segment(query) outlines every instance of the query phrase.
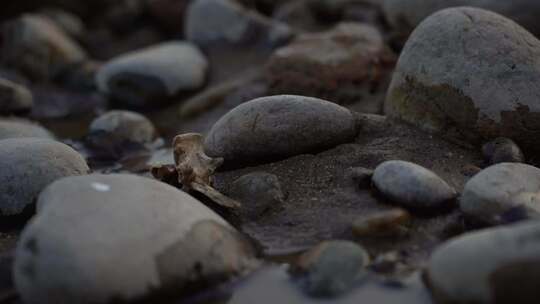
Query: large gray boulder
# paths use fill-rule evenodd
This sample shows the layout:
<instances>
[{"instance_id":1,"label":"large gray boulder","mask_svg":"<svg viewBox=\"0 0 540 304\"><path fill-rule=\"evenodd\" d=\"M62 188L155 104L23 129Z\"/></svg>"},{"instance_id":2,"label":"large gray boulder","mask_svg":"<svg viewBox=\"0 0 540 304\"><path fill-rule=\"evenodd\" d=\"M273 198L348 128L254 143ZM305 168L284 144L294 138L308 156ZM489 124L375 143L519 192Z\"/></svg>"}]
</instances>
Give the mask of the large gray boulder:
<instances>
[{"instance_id":1,"label":"large gray boulder","mask_svg":"<svg viewBox=\"0 0 540 304\"><path fill-rule=\"evenodd\" d=\"M80 304L86 303L105 304L116 301L125 302L147 299L162 292L189 293L189 284L198 284L239 274L256 265L251 248L237 232L219 216L198 201L182 191L155 180L132 175L88 175L62 179L49 186L39 197L37 215L23 232L17 249L14 270L15 286L25 303L59 304L63 303Z\"/></svg>"},{"instance_id":2,"label":"large gray boulder","mask_svg":"<svg viewBox=\"0 0 540 304\"><path fill-rule=\"evenodd\" d=\"M205 83L208 66L208 60L197 47L191 43L175 41L163 43L127 53L114 58L102 66L97 73L96 78L97 85L100 91L111 96L116 99L128 104L136 106L144 106L150 104L154 104L183 91L188 91L197 89Z\"/></svg>"},{"instance_id":3,"label":"large gray boulder","mask_svg":"<svg viewBox=\"0 0 540 304\"><path fill-rule=\"evenodd\" d=\"M212 157L223 157L227 163L246 164L285 158L305 153L313 153L345 143L352 141L357 133L354 117L348 109L327 101L315 98L290 95L279 95L259 98L240 105L225 115L212 127L205 140L205 150Z\"/></svg>"},{"instance_id":4,"label":"large gray boulder","mask_svg":"<svg viewBox=\"0 0 540 304\"><path fill-rule=\"evenodd\" d=\"M16 215L22 213L25 208L33 204L42 190L51 183L61 178L68 176L88 174L89 169L83 157L77 152L68 146L50 139L32 138L13 138L11 139L0 140L0 214L5 215Z\"/></svg>"},{"instance_id":5,"label":"large gray boulder","mask_svg":"<svg viewBox=\"0 0 540 304\"><path fill-rule=\"evenodd\" d=\"M530 31L536 34L540 34L540 25L537 21L537 17L540 12L540 2L533 0L513 0L509 1L505 0L383 0L383 10L386 18L390 25L399 31L410 32L427 17L433 13L446 8L464 6L477 7L496 12L513 20Z\"/></svg>"},{"instance_id":6,"label":"large gray boulder","mask_svg":"<svg viewBox=\"0 0 540 304\"><path fill-rule=\"evenodd\" d=\"M439 132L451 137L477 144L501 136L510 138L517 142L525 151L540 151L537 143L540 137L540 43L534 36L512 21L497 14L481 9L461 7L442 10L426 19L412 34L401 55L386 99L385 110L390 117L397 118L431 131Z\"/></svg>"}]
</instances>

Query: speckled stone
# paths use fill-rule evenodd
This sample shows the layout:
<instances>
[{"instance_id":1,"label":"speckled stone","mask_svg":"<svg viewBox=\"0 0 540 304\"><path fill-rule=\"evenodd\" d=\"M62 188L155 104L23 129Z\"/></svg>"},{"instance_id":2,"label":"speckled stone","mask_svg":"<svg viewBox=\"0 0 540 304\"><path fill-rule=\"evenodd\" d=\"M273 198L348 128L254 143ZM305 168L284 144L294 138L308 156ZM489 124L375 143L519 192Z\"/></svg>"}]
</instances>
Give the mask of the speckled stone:
<instances>
[{"instance_id":1,"label":"speckled stone","mask_svg":"<svg viewBox=\"0 0 540 304\"><path fill-rule=\"evenodd\" d=\"M15 285L24 302L30 304L87 303L106 304L115 301L129 302L154 296L162 292L182 293L188 291L187 286L223 279L242 273L257 265L252 249L240 235L220 217L198 201L182 191L158 181L133 175L120 175L114 174L64 178L47 187L39 197L37 217L23 230L16 253L14 272Z\"/></svg>"},{"instance_id":2,"label":"speckled stone","mask_svg":"<svg viewBox=\"0 0 540 304\"><path fill-rule=\"evenodd\" d=\"M383 163L376 168L372 179L375 186L382 195L391 201L402 206L417 209L428 209L444 207L451 202L457 197L457 192L443 180L433 172L425 168L410 162L400 161L388 161Z\"/></svg>"}]
</instances>

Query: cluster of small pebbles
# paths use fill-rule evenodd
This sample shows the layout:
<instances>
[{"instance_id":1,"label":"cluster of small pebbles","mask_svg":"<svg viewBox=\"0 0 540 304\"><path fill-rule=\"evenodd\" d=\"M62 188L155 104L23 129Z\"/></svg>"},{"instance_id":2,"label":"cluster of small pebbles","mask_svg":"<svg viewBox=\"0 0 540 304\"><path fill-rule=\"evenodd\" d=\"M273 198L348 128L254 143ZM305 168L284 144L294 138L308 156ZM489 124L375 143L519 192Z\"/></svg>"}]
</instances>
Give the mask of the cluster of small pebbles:
<instances>
[{"instance_id":1,"label":"cluster of small pebbles","mask_svg":"<svg viewBox=\"0 0 540 304\"><path fill-rule=\"evenodd\" d=\"M540 5L534 0L503 1L487 0L292 0L96 0L23 0L8 4L0 13L0 270L0 304L192 303L197 304L305 303L344 304L363 303L444 304L537 303L540 295L540 100Z\"/></svg>"}]
</instances>

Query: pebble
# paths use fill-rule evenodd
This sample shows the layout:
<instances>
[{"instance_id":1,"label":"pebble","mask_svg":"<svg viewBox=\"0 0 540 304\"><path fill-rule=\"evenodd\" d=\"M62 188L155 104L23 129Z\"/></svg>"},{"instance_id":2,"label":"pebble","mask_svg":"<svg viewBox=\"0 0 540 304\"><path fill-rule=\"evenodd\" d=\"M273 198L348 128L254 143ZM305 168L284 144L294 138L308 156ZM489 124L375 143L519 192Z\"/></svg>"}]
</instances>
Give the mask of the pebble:
<instances>
[{"instance_id":1,"label":"pebble","mask_svg":"<svg viewBox=\"0 0 540 304\"><path fill-rule=\"evenodd\" d=\"M383 0L382 5L383 11L387 21L389 22L391 26L401 32L410 32L428 16L438 11L446 8L462 6L476 7L481 8L498 13L512 19L535 34L540 34L540 26L537 21L537 15L540 11L540 3L534 0L516 0L510 1L488 0L391 0Z\"/></svg>"},{"instance_id":2,"label":"pebble","mask_svg":"<svg viewBox=\"0 0 540 304\"><path fill-rule=\"evenodd\" d=\"M262 43L262 44L270 47L282 44L290 39L294 35L287 25L282 23L276 22L254 11L246 9L236 1L232 0L193 0L189 6L186 14L185 29L185 35L189 41L191 41L204 48L217 44L241 45Z\"/></svg>"},{"instance_id":3,"label":"pebble","mask_svg":"<svg viewBox=\"0 0 540 304\"><path fill-rule=\"evenodd\" d=\"M357 167L353 168L349 168L346 172L345 174L349 177L358 185L362 188L370 187L372 183L372 179L374 172L374 170L369 169L361 167Z\"/></svg>"},{"instance_id":4,"label":"pebble","mask_svg":"<svg viewBox=\"0 0 540 304\"><path fill-rule=\"evenodd\" d=\"M540 133L536 131L540 125L538 96L540 92L540 60L540 41L513 21L492 12L475 8L461 7L446 9L438 12L424 20L412 34L401 54L386 100L386 112L388 116L402 120L430 131L441 132L450 137L480 145L487 140L499 137L507 137L517 142L526 152L539 150Z\"/></svg>"},{"instance_id":5,"label":"pebble","mask_svg":"<svg viewBox=\"0 0 540 304\"><path fill-rule=\"evenodd\" d=\"M310 96L320 98L340 104L367 103L375 98L377 102L373 105L366 105L362 112L381 113L384 97L373 98L374 92L378 87L385 87L390 80L396 57L385 43L381 34L375 27L366 24L346 23L341 23L331 30L324 32L303 34L299 36L290 44L275 51L267 62L265 69L265 78L269 85L269 90L272 95L291 94Z\"/></svg>"},{"instance_id":6,"label":"pebble","mask_svg":"<svg viewBox=\"0 0 540 304\"><path fill-rule=\"evenodd\" d=\"M223 279L242 273L257 264L251 248L238 233L220 217L201 203L184 192L155 180L132 175L114 174L64 178L50 185L39 197L37 217L24 229L17 248L14 269L15 285L24 302L29 304L84 303L106 304L114 301L128 302L158 295L162 292L182 293L191 290L206 280ZM58 269L69 270L69 276L63 271Z\"/></svg>"},{"instance_id":7,"label":"pebble","mask_svg":"<svg viewBox=\"0 0 540 304\"><path fill-rule=\"evenodd\" d=\"M2 215L16 215L21 213L28 207L32 206L40 192L47 186L54 181L67 176L88 174L89 169L83 157L69 146L49 139L33 138L13 138L0 140L0 211Z\"/></svg>"},{"instance_id":8,"label":"pebble","mask_svg":"<svg viewBox=\"0 0 540 304\"><path fill-rule=\"evenodd\" d=\"M49 131L43 127L36 123L21 119L0 119L0 140L12 138L21 138L32 137L39 138L54 139L54 135Z\"/></svg>"},{"instance_id":9,"label":"pebble","mask_svg":"<svg viewBox=\"0 0 540 304\"><path fill-rule=\"evenodd\" d=\"M372 179L375 186L382 195L391 201L402 206L414 209L435 208L440 208L452 202L457 196L457 192L443 180L433 172L416 164L404 161L395 160L393 161L387 161L381 164L376 168Z\"/></svg>"},{"instance_id":10,"label":"pebble","mask_svg":"<svg viewBox=\"0 0 540 304\"><path fill-rule=\"evenodd\" d=\"M447 242L435 251L430 260L427 272L427 278L431 287L437 303L454 303L459 304L476 303L480 304L497 303L519 303L528 304L538 303L538 280L540 273L538 258L540 254L540 226L538 222L529 222L516 225L494 228L467 234Z\"/></svg>"},{"instance_id":11,"label":"pebble","mask_svg":"<svg viewBox=\"0 0 540 304\"><path fill-rule=\"evenodd\" d=\"M355 236L360 237L371 237L390 236L399 235L406 231L406 226L411 222L411 215L406 210L400 209L392 209L390 210L380 211L372 214L359 216L352 224L352 230Z\"/></svg>"},{"instance_id":12,"label":"pebble","mask_svg":"<svg viewBox=\"0 0 540 304\"><path fill-rule=\"evenodd\" d=\"M97 73L96 80L99 90L115 99L132 106L142 106L159 103L181 92L194 90L199 88L205 83L208 66L208 61L197 47L187 42L167 42L121 55L104 64Z\"/></svg>"},{"instance_id":13,"label":"pebble","mask_svg":"<svg viewBox=\"0 0 540 304\"><path fill-rule=\"evenodd\" d=\"M33 105L33 96L29 89L24 86L3 78L0 78L0 113L4 114L26 112L30 110Z\"/></svg>"},{"instance_id":14,"label":"pebble","mask_svg":"<svg viewBox=\"0 0 540 304\"><path fill-rule=\"evenodd\" d=\"M60 27L47 17L35 14L26 14L14 19L6 22L2 28L4 46L2 54L2 58L7 65L14 66L32 78L40 80L45 79L53 79L60 76L72 67L82 63L87 60L87 54L77 42L70 38Z\"/></svg>"},{"instance_id":15,"label":"pebble","mask_svg":"<svg viewBox=\"0 0 540 304\"><path fill-rule=\"evenodd\" d=\"M89 133L86 141L94 147L104 149L111 152L120 151L125 147L133 145L143 147L152 143L156 137L157 132L152 122L141 114L129 111L115 110L105 113L93 120L89 128Z\"/></svg>"},{"instance_id":16,"label":"pebble","mask_svg":"<svg viewBox=\"0 0 540 304\"><path fill-rule=\"evenodd\" d=\"M264 172L254 172L242 176L233 182L230 191L230 197L242 203L241 213L243 218L254 220L265 214L276 210L280 210L283 206L285 198L279 179L276 175Z\"/></svg>"},{"instance_id":17,"label":"pebble","mask_svg":"<svg viewBox=\"0 0 540 304\"><path fill-rule=\"evenodd\" d=\"M477 174L465 185L463 193L460 199L460 207L464 214L473 219L486 224L502 224L532 218L538 218L540 214L540 169L529 165L516 163L502 163L490 167Z\"/></svg>"},{"instance_id":18,"label":"pebble","mask_svg":"<svg viewBox=\"0 0 540 304\"><path fill-rule=\"evenodd\" d=\"M484 158L490 166L491 165L502 163L506 163L510 162L517 163L522 163L525 161L524 156L520 148L515 142L510 139L506 138L497 138L487 143L482 147L482 151Z\"/></svg>"},{"instance_id":19,"label":"pebble","mask_svg":"<svg viewBox=\"0 0 540 304\"><path fill-rule=\"evenodd\" d=\"M297 279L305 292L311 296L316 297L327 298L336 297L350 291L367 273L365 268L369 262L369 255L365 249L355 243L347 241L330 241L322 243L303 254L290 270L291 275Z\"/></svg>"},{"instance_id":20,"label":"pebble","mask_svg":"<svg viewBox=\"0 0 540 304\"><path fill-rule=\"evenodd\" d=\"M305 153L315 153L345 143L353 141L357 133L354 117L348 109L324 100L308 97L288 95L279 95L260 98L244 103L227 113L212 127L205 140L205 150L211 157L223 157L226 165L240 165L265 162L272 160L285 158Z\"/></svg>"}]
</instances>

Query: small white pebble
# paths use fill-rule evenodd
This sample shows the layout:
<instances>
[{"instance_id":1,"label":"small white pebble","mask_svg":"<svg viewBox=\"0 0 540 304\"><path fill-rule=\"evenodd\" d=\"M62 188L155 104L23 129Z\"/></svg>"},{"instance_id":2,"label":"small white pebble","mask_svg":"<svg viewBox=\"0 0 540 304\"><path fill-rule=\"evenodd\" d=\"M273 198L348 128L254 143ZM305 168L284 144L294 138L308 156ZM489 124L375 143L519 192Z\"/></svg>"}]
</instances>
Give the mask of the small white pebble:
<instances>
[{"instance_id":1,"label":"small white pebble","mask_svg":"<svg viewBox=\"0 0 540 304\"><path fill-rule=\"evenodd\" d=\"M90 185L94 188L94 189L100 192L106 192L110 190L110 186L106 184L95 182Z\"/></svg>"}]
</instances>

